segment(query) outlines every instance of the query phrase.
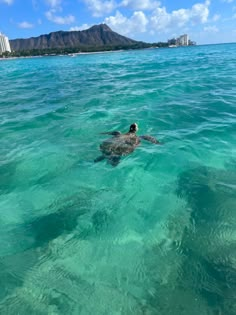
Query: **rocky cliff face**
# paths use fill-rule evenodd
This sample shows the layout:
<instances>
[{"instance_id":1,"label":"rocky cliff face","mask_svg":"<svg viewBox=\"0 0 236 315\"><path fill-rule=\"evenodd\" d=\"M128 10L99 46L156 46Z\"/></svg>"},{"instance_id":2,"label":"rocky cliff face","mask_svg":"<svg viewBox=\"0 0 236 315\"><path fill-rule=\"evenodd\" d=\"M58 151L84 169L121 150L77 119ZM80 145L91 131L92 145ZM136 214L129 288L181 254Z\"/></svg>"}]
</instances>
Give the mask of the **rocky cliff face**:
<instances>
[{"instance_id":1,"label":"rocky cliff face","mask_svg":"<svg viewBox=\"0 0 236 315\"><path fill-rule=\"evenodd\" d=\"M93 46L116 45L132 45L138 42L133 40L112 31L106 24L100 24L83 31L63 31L53 32L49 34L39 36L26 39L18 39L10 40L11 50L16 51L38 49L63 48L74 48L84 46Z\"/></svg>"}]
</instances>

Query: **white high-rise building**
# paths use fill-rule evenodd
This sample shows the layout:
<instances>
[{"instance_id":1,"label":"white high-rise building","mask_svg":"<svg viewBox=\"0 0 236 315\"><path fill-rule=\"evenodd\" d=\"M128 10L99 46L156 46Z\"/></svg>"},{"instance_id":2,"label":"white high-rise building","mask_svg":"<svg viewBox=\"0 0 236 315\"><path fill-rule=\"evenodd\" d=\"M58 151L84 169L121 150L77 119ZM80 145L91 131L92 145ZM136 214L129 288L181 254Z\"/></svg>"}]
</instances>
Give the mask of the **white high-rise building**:
<instances>
[{"instance_id":1,"label":"white high-rise building","mask_svg":"<svg viewBox=\"0 0 236 315\"><path fill-rule=\"evenodd\" d=\"M7 37L4 35L0 33L0 54L4 52L11 52L10 44L9 41L8 37Z\"/></svg>"},{"instance_id":2,"label":"white high-rise building","mask_svg":"<svg viewBox=\"0 0 236 315\"><path fill-rule=\"evenodd\" d=\"M189 42L189 38L187 34L185 34L183 35L178 38L179 44L181 46L188 46Z\"/></svg>"}]
</instances>

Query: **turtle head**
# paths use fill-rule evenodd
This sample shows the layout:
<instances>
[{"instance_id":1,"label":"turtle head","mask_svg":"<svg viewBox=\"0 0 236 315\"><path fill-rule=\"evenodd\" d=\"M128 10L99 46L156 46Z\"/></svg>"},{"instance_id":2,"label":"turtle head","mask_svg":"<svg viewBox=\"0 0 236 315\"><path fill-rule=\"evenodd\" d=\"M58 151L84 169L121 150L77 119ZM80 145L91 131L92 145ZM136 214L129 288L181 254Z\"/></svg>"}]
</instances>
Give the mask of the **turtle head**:
<instances>
[{"instance_id":1,"label":"turtle head","mask_svg":"<svg viewBox=\"0 0 236 315\"><path fill-rule=\"evenodd\" d=\"M134 133L136 133L138 130L138 125L135 123L131 124L130 127L129 132Z\"/></svg>"}]
</instances>

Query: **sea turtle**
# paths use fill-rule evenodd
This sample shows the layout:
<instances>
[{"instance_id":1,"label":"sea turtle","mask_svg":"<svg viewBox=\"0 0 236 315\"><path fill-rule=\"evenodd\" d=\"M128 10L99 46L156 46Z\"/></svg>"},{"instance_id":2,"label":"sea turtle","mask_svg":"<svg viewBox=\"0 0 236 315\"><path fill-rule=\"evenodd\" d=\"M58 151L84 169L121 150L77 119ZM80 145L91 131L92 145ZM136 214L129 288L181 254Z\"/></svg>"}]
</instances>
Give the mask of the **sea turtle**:
<instances>
[{"instance_id":1,"label":"sea turtle","mask_svg":"<svg viewBox=\"0 0 236 315\"><path fill-rule=\"evenodd\" d=\"M112 135L113 137L104 141L100 146L100 148L102 155L96 158L93 162L98 162L106 159L111 165L116 166L119 164L121 157L132 153L135 149L140 143L142 139L149 141L155 144L160 144L160 142L153 137L148 135L137 136L136 133L138 130L138 125L135 123L131 124L128 132L123 134L119 131L105 132L100 134L105 134Z\"/></svg>"}]
</instances>

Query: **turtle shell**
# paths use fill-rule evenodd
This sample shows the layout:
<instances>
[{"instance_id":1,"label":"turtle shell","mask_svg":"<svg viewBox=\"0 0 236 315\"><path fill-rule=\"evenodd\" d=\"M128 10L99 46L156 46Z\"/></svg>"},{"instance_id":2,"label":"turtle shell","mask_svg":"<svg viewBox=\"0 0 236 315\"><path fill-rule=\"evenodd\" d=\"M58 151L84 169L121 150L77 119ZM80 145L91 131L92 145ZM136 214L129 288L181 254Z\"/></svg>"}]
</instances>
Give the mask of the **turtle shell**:
<instances>
[{"instance_id":1,"label":"turtle shell","mask_svg":"<svg viewBox=\"0 0 236 315\"><path fill-rule=\"evenodd\" d=\"M117 156L127 155L133 152L135 149L140 143L140 139L134 134L126 134L122 135L116 136L106 140L100 145L100 149L103 153L105 155L119 155Z\"/></svg>"}]
</instances>

